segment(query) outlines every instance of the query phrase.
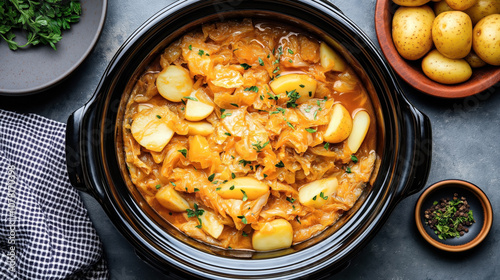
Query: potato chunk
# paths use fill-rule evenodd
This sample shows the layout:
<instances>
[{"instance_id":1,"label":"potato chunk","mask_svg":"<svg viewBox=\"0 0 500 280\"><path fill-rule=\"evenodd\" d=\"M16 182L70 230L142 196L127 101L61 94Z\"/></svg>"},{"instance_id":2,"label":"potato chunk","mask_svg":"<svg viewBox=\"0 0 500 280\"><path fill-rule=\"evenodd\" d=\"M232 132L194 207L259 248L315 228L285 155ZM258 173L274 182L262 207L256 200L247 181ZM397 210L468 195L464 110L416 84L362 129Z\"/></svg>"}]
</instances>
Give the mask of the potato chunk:
<instances>
[{"instance_id":1,"label":"potato chunk","mask_svg":"<svg viewBox=\"0 0 500 280\"><path fill-rule=\"evenodd\" d=\"M171 211L178 212L183 212L190 208L186 200L171 186L167 186L162 188L157 192L155 197L160 204L167 209Z\"/></svg>"},{"instance_id":2,"label":"potato chunk","mask_svg":"<svg viewBox=\"0 0 500 280\"><path fill-rule=\"evenodd\" d=\"M171 65L161 71L158 76L156 80L156 85L159 93L166 99L173 102L180 102L183 97L190 95L193 86L193 82L189 74L189 71L182 67L174 65Z\"/></svg>"},{"instance_id":3,"label":"potato chunk","mask_svg":"<svg viewBox=\"0 0 500 280\"><path fill-rule=\"evenodd\" d=\"M174 135L174 131L168 126L167 122L168 114L163 110L169 110L166 108L154 107L156 108L143 110L135 115L131 127L131 133L135 140L142 146L154 152L161 152Z\"/></svg>"},{"instance_id":4,"label":"potato chunk","mask_svg":"<svg viewBox=\"0 0 500 280\"><path fill-rule=\"evenodd\" d=\"M333 143L338 143L343 141L348 138L352 130L352 125L353 127L352 120L350 114L344 106L339 103L333 105L332 116L327 129L323 137L326 142Z\"/></svg>"},{"instance_id":5,"label":"potato chunk","mask_svg":"<svg viewBox=\"0 0 500 280\"><path fill-rule=\"evenodd\" d=\"M216 239L220 236L224 228L224 226L217 218L216 214L212 212L205 209L203 213L199 218L201 219L202 223L202 230Z\"/></svg>"},{"instance_id":6,"label":"potato chunk","mask_svg":"<svg viewBox=\"0 0 500 280\"><path fill-rule=\"evenodd\" d=\"M199 97L197 97L197 92L199 91L193 91L190 96L191 97L188 101L187 99L185 118L190 121L199 121L204 119L212 113L214 109L214 106L210 104L207 104L201 101Z\"/></svg>"},{"instance_id":7,"label":"potato chunk","mask_svg":"<svg viewBox=\"0 0 500 280\"><path fill-rule=\"evenodd\" d=\"M324 42L321 42L320 47L320 63L323 68L327 71L334 71L341 72L345 71L347 67L346 63L343 58L332 49Z\"/></svg>"},{"instance_id":8,"label":"potato chunk","mask_svg":"<svg viewBox=\"0 0 500 280\"><path fill-rule=\"evenodd\" d=\"M316 91L317 85L317 81L311 77L307 75L303 74L288 74L277 78L270 83L271 88L276 95L282 94L286 94L287 92L291 92L294 90L301 96L295 101L298 103L302 103L313 97Z\"/></svg>"},{"instance_id":9,"label":"potato chunk","mask_svg":"<svg viewBox=\"0 0 500 280\"><path fill-rule=\"evenodd\" d=\"M347 143L352 153L356 153L363 142L366 135L368 131L370 124L370 117L367 112L363 110L356 113L353 120L353 126L352 131L348 139L347 138Z\"/></svg>"},{"instance_id":10,"label":"potato chunk","mask_svg":"<svg viewBox=\"0 0 500 280\"><path fill-rule=\"evenodd\" d=\"M252 245L255 250L260 251L267 251L285 248L287 248L291 246L293 239L293 230L291 224L287 220L283 219L277 219L266 223L261 229L254 232L252 238Z\"/></svg>"},{"instance_id":11,"label":"potato chunk","mask_svg":"<svg viewBox=\"0 0 500 280\"><path fill-rule=\"evenodd\" d=\"M264 194L269 191L269 186L266 184L254 178L250 177L240 177L229 181L221 185L220 190L216 192L224 199L243 199L246 194L247 199L251 200L256 199Z\"/></svg>"},{"instance_id":12,"label":"potato chunk","mask_svg":"<svg viewBox=\"0 0 500 280\"><path fill-rule=\"evenodd\" d=\"M338 180L335 178L327 178L315 181L314 181L304 185L299 189L299 202L303 205L316 208L320 208L326 204L328 197L335 193L338 187Z\"/></svg>"},{"instance_id":13,"label":"potato chunk","mask_svg":"<svg viewBox=\"0 0 500 280\"><path fill-rule=\"evenodd\" d=\"M188 125L188 135L193 136L195 135L208 136L213 133L214 129L212 125L208 122L204 121L196 122L185 121Z\"/></svg>"}]
</instances>

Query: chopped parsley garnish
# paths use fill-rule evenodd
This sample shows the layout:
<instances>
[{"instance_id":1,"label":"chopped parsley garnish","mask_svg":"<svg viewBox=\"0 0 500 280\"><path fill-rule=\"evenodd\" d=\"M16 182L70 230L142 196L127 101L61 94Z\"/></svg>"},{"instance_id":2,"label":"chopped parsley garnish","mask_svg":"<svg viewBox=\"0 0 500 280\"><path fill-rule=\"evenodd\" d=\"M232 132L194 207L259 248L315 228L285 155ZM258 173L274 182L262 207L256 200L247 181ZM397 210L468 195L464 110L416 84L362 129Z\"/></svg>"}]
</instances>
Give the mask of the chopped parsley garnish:
<instances>
[{"instance_id":1,"label":"chopped parsley garnish","mask_svg":"<svg viewBox=\"0 0 500 280\"><path fill-rule=\"evenodd\" d=\"M298 85L302 88L304 88L306 86L302 84Z\"/></svg>"},{"instance_id":2,"label":"chopped parsley garnish","mask_svg":"<svg viewBox=\"0 0 500 280\"><path fill-rule=\"evenodd\" d=\"M297 106L296 102L300 97L300 95L295 89L291 91L286 91L286 93L289 99L286 103L287 104L287 108L291 108L289 107L296 108Z\"/></svg>"},{"instance_id":3,"label":"chopped parsley garnish","mask_svg":"<svg viewBox=\"0 0 500 280\"><path fill-rule=\"evenodd\" d=\"M299 224L301 224L300 219L297 215L295 219Z\"/></svg>"},{"instance_id":4,"label":"chopped parsley garnish","mask_svg":"<svg viewBox=\"0 0 500 280\"><path fill-rule=\"evenodd\" d=\"M307 128L305 130L310 133L314 133L317 132L317 129Z\"/></svg>"},{"instance_id":5,"label":"chopped parsley garnish","mask_svg":"<svg viewBox=\"0 0 500 280\"><path fill-rule=\"evenodd\" d=\"M239 48L237 48L233 50L233 52L237 50L239 50Z\"/></svg>"},{"instance_id":6,"label":"chopped parsley garnish","mask_svg":"<svg viewBox=\"0 0 500 280\"><path fill-rule=\"evenodd\" d=\"M305 112L310 113L310 111L312 107L310 104L306 109L304 109Z\"/></svg>"},{"instance_id":7,"label":"chopped parsley garnish","mask_svg":"<svg viewBox=\"0 0 500 280\"><path fill-rule=\"evenodd\" d=\"M278 100L279 96L277 95L275 95L269 92L266 93L270 96L268 99L273 100Z\"/></svg>"},{"instance_id":8,"label":"chopped parsley garnish","mask_svg":"<svg viewBox=\"0 0 500 280\"><path fill-rule=\"evenodd\" d=\"M155 189L160 189L161 187L160 183L159 185L158 183L155 187L157 188Z\"/></svg>"},{"instance_id":9,"label":"chopped parsley garnish","mask_svg":"<svg viewBox=\"0 0 500 280\"><path fill-rule=\"evenodd\" d=\"M288 50L289 54L294 54L293 50L289 49Z\"/></svg>"},{"instance_id":10,"label":"chopped parsley garnish","mask_svg":"<svg viewBox=\"0 0 500 280\"><path fill-rule=\"evenodd\" d=\"M220 191L221 189L221 187L217 187L216 190L216 191Z\"/></svg>"},{"instance_id":11,"label":"chopped parsley garnish","mask_svg":"<svg viewBox=\"0 0 500 280\"><path fill-rule=\"evenodd\" d=\"M266 178L269 176L267 174L263 174L263 177Z\"/></svg>"},{"instance_id":12,"label":"chopped parsley garnish","mask_svg":"<svg viewBox=\"0 0 500 280\"><path fill-rule=\"evenodd\" d=\"M194 192L198 192L200 190L198 188L194 188Z\"/></svg>"},{"instance_id":13,"label":"chopped parsley garnish","mask_svg":"<svg viewBox=\"0 0 500 280\"><path fill-rule=\"evenodd\" d=\"M315 195L312 199L314 202L317 198L317 195Z\"/></svg>"},{"instance_id":14,"label":"chopped parsley garnish","mask_svg":"<svg viewBox=\"0 0 500 280\"><path fill-rule=\"evenodd\" d=\"M258 96L260 97L260 100L264 100L264 96L262 95Z\"/></svg>"},{"instance_id":15,"label":"chopped parsley garnish","mask_svg":"<svg viewBox=\"0 0 500 280\"><path fill-rule=\"evenodd\" d=\"M176 151L180 152L186 159L187 155L187 149L183 149L179 150Z\"/></svg>"},{"instance_id":16,"label":"chopped parsley garnish","mask_svg":"<svg viewBox=\"0 0 500 280\"><path fill-rule=\"evenodd\" d=\"M231 113L225 113L226 109L220 109L221 115L221 119L223 119L228 116L230 116L233 114Z\"/></svg>"},{"instance_id":17,"label":"chopped parsley garnish","mask_svg":"<svg viewBox=\"0 0 500 280\"><path fill-rule=\"evenodd\" d=\"M243 164L244 168L247 164L251 164L251 161L248 161L243 159L239 161L239 164Z\"/></svg>"},{"instance_id":18,"label":"chopped parsley garnish","mask_svg":"<svg viewBox=\"0 0 500 280\"><path fill-rule=\"evenodd\" d=\"M275 68L273 72L273 74L276 74L279 70L280 72L280 67L279 66Z\"/></svg>"},{"instance_id":19,"label":"chopped parsley garnish","mask_svg":"<svg viewBox=\"0 0 500 280\"><path fill-rule=\"evenodd\" d=\"M350 167L347 167L345 171L347 172L345 173L351 173L352 172Z\"/></svg>"},{"instance_id":20,"label":"chopped parsley garnish","mask_svg":"<svg viewBox=\"0 0 500 280\"><path fill-rule=\"evenodd\" d=\"M309 97L312 97L312 91L309 91L308 93Z\"/></svg>"},{"instance_id":21,"label":"chopped parsley garnish","mask_svg":"<svg viewBox=\"0 0 500 280\"><path fill-rule=\"evenodd\" d=\"M228 136L232 136L231 133L227 132L223 133Z\"/></svg>"},{"instance_id":22,"label":"chopped parsley garnish","mask_svg":"<svg viewBox=\"0 0 500 280\"><path fill-rule=\"evenodd\" d=\"M204 50L200 49L198 52L198 54L201 58L205 53Z\"/></svg>"},{"instance_id":23,"label":"chopped parsley garnish","mask_svg":"<svg viewBox=\"0 0 500 280\"><path fill-rule=\"evenodd\" d=\"M204 211L203 209L199 209L197 204L195 202L194 204L194 210L190 209L186 209L188 216L188 218L195 217L198 219L199 225L195 226L198 228L201 228L202 226L202 222L200 218L201 215L203 215Z\"/></svg>"},{"instance_id":24,"label":"chopped parsley garnish","mask_svg":"<svg viewBox=\"0 0 500 280\"><path fill-rule=\"evenodd\" d=\"M327 200L328 196L325 196L323 192L320 192L320 198L324 198L322 199Z\"/></svg>"},{"instance_id":25,"label":"chopped parsley garnish","mask_svg":"<svg viewBox=\"0 0 500 280\"><path fill-rule=\"evenodd\" d=\"M241 66L245 69L243 70L246 70L252 67L252 66L246 63L241 64L239 65Z\"/></svg>"},{"instance_id":26,"label":"chopped parsley garnish","mask_svg":"<svg viewBox=\"0 0 500 280\"><path fill-rule=\"evenodd\" d=\"M239 107L239 105L234 103L230 103L230 105L237 107Z\"/></svg>"},{"instance_id":27,"label":"chopped parsley garnish","mask_svg":"<svg viewBox=\"0 0 500 280\"><path fill-rule=\"evenodd\" d=\"M358 158L354 155L351 155L351 160L355 163L359 162L358 161Z\"/></svg>"},{"instance_id":28,"label":"chopped parsley garnish","mask_svg":"<svg viewBox=\"0 0 500 280\"><path fill-rule=\"evenodd\" d=\"M241 189L240 190L243 194L242 201L247 201L248 199L248 197L245 191Z\"/></svg>"},{"instance_id":29,"label":"chopped parsley garnish","mask_svg":"<svg viewBox=\"0 0 500 280\"><path fill-rule=\"evenodd\" d=\"M189 45L188 48L190 50L192 50L192 45Z\"/></svg>"},{"instance_id":30,"label":"chopped parsley garnish","mask_svg":"<svg viewBox=\"0 0 500 280\"><path fill-rule=\"evenodd\" d=\"M245 216L237 216L237 218L241 219L242 223L247 224L248 222Z\"/></svg>"},{"instance_id":31,"label":"chopped parsley garnish","mask_svg":"<svg viewBox=\"0 0 500 280\"><path fill-rule=\"evenodd\" d=\"M259 56L258 61L261 66L264 66L264 62Z\"/></svg>"},{"instance_id":32,"label":"chopped parsley garnish","mask_svg":"<svg viewBox=\"0 0 500 280\"><path fill-rule=\"evenodd\" d=\"M160 119L161 119L161 116L160 115L156 115L157 118Z\"/></svg>"},{"instance_id":33,"label":"chopped parsley garnish","mask_svg":"<svg viewBox=\"0 0 500 280\"><path fill-rule=\"evenodd\" d=\"M170 182L172 185L173 186L175 187L177 185L173 182Z\"/></svg>"},{"instance_id":34,"label":"chopped parsley garnish","mask_svg":"<svg viewBox=\"0 0 500 280\"><path fill-rule=\"evenodd\" d=\"M186 96L182 98L184 99L188 99L194 101L198 101L198 99L194 97Z\"/></svg>"},{"instance_id":35,"label":"chopped parsley garnish","mask_svg":"<svg viewBox=\"0 0 500 280\"><path fill-rule=\"evenodd\" d=\"M329 146L330 144L331 143L327 142L324 144L324 148L327 150L329 150Z\"/></svg>"},{"instance_id":36,"label":"chopped parsley garnish","mask_svg":"<svg viewBox=\"0 0 500 280\"><path fill-rule=\"evenodd\" d=\"M287 60L291 63L293 63L293 60L291 59Z\"/></svg>"},{"instance_id":37,"label":"chopped parsley garnish","mask_svg":"<svg viewBox=\"0 0 500 280\"><path fill-rule=\"evenodd\" d=\"M275 166L279 168L283 168L285 166L283 162L281 160L279 163L275 165Z\"/></svg>"},{"instance_id":38,"label":"chopped parsley garnish","mask_svg":"<svg viewBox=\"0 0 500 280\"><path fill-rule=\"evenodd\" d=\"M228 189L230 190L234 190L235 186L233 185Z\"/></svg>"},{"instance_id":39,"label":"chopped parsley garnish","mask_svg":"<svg viewBox=\"0 0 500 280\"><path fill-rule=\"evenodd\" d=\"M252 87L245 88L244 91L252 91L258 93L259 90L257 86L250 86Z\"/></svg>"},{"instance_id":40,"label":"chopped parsley garnish","mask_svg":"<svg viewBox=\"0 0 500 280\"><path fill-rule=\"evenodd\" d=\"M288 121L286 121L287 125L294 130L296 130L296 128Z\"/></svg>"},{"instance_id":41,"label":"chopped parsley garnish","mask_svg":"<svg viewBox=\"0 0 500 280\"><path fill-rule=\"evenodd\" d=\"M211 174L208 178L209 181L212 182L213 182L215 176L215 172L214 174Z\"/></svg>"},{"instance_id":42,"label":"chopped parsley garnish","mask_svg":"<svg viewBox=\"0 0 500 280\"><path fill-rule=\"evenodd\" d=\"M232 180L233 178L234 180L236 176L235 173L231 173Z\"/></svg>"},{"instance_id":43,"label":"chopped parsley garnish","mask_svg":"<svg viewBox=\"0 0 500 280\"><path fill-rule=\"evenodd\" d=\"M248 237L248 234L247 233L243 231L242 234L242 236L247 237Z\"/></svg>"},{"instance_id":44,"label":"chopped parsley garnish","mask_svg":"<svg viewBox=\"0 0 500 280\"><path fill-rule=\"evenodd\" d=\"M285 199L291 203L293 203L297 200L291 197L288 197Z\"/></svg>"},{"instance_id":45,"label":"chopped parsley garnish","mask_svg":"<svg viewBox=\"0 0 500 280\"><path fill-rule=\"evenodd\" d=\"M262 150L263 149L269 144L269 140L266 142L262 145L261 146L261 141L259 141L255 144L252 144L254 150L258 151L256 152L261 152Z\"/></svg>"}]
</instances>

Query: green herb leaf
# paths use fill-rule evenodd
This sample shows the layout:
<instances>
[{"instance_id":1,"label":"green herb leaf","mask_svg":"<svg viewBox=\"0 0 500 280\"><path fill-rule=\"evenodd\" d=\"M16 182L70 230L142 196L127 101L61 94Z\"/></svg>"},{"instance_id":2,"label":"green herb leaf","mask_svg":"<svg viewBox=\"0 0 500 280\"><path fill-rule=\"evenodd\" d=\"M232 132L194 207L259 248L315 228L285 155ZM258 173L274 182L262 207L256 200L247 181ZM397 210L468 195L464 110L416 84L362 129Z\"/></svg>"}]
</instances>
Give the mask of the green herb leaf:
<instances>
[{"instance_id":1,"label":"green herb leaf","mask_svg":"<svg viewBox=\"0 0 500 280\"><path fill-rule=\"evenodd\" d=\"M346 173L351 173L352 172L350 167L347 167L346 169Z\"/></svg>"},{"instance_id":2,"label":"green herb leaf","mask_svg":"<svg viewBox=\"0 0 500 280\"><path fill-rule=\"evenodd\" d=\"M184 96L186 97L183 97L183 99L188 99L194 101L198 101L198 99L193 97L188 96Z\"/></svg>"},{"instance_id":3,"label":"green herb leaf","mask_svg":"<svg viewBox=\"0 0 500 280\"><path fill-rule=\"evenodd\" d=\"M221 189L221 187L217 187L216 190L216 191L220 191Z\"/></svg>"},{"instance_id":4,"label":"green herb leaf","mask_svg":"<svg viewBox=\"0 0 500 280\"><path fill-rule=\"evenodd\" d=\"M310 133L314 133L317 132L317 129L310 128L306 128L305 130Z\"/></svg>"},{"instance_id":5,"label":"green herb leaf","mask_svg":"<svg viewBox=\"0 0 500 280\"><path fill-rule=\"evenodd\" d=\"M176 151L180 152L186 159L187 155L187 149L183 149L179 150Z\"/></svg>"},{"instance_id":6,"label":"green herb leaf","mask_svg":"<svg viewBox=\"0 0 500 280\"><path fill-rule=\"evenodd\" d=\"M327 141L324 145L325 150L329 150L329 147L330 143L328 142Z\"/></svg>"},{"instance_id":7,"label":"green herb leaf","mask_svg":"<svg viewBox=\"0 0 500 280\"><path fill-rule=\"evenodd\" d=\"M259 89L257 86L250 86L252 87L245 88L244 91L252 91L256 93L258 93Z\"/></svg>"},{"instance_id":8,"label":"green herb leaf","mask_svg":"<svg viewBox=\"0 0 500 280\"><path fill-rule=\"evenodd\" d=\"M259 56L258 61L261 66L264 66L264 62Z\"/></svg>"},{"instance_id":9,"label":"green herb leaf","mask_svg":"<svg viewBox=\"0 0 500 280\"><path fill-rule=\"evenodd\" d=\"M192 50L192 45L189 45L188 48L190 50Z\"/></svg>"},{"instance_id":10,"label":"green herb leaf","mask_svg":"<svg viewBox=\"0 0 500 280\"><path fill-rule=\"evenodd\" d=\"M281 160L279 163L275 165L275 166L279 168L283 168L285 166L283 162Z\"/></svg>"},{"instance_id":11,"label":"green herb leaf","mask_svg":"<svg viewBox=\"0 0 500 280\"><path fill-rule=\"evenodd\" d=\"M235 186L233 185L228 189L230 190L234 190Z\"/></svg>"},{"instance_id":12,"label":"green herb leaf","mask_svg":"<svg viewBox=\"0 0 500 280\"><path fill-rule=\"evenodd\" d=\"M291 203L293 203L297 200L291 197L288 197L285 199Z\"/></svg>"},{"instance_id":13,"label":"green herb leaf","mask_svg":"<svg viewBox=\"0 0 500 280\"><path fill-rule=\"evenodd\" d=\"M242 234L242 236L247 237L248 237L248 234L247 233L243 231Z\"/></svg>"},{"instance_id":14,"label":"green herb leaf","mask_svg":"<svg viewBox=\"0 0 500 280\"><path fill-rule=\"evenodd\" d=\"M173 182L170 182L172 185L173 186L175 187L177 185Z\"/></svg>"},{"instance_id":15,"label":"green herb leaf","mask_svg":"<svg viewBox=\"0 0 500 280\"><path fill-rule=\"evenodd\" d=\"M291 91L286 91L287 97L290 99L285 103L287 104L287 108L291 108L289 107L296 108L297 106L296 102L300 97L300 95L295 89Z\"/></svg>"},{"instance_id":16,"label":"green herb leaf","mask_svg":"<svg viewBox=\"0 0 500 280\"><path fill-rule=\"evenodd\" d=\"M240 190L243 194L242 201L247 201L248 199L246 192L244 190L240 189Z\"/></svg>"},{"instance_id":17,"label":"green herb leaf","mask_svg":"<svg viewBox=\"0 0 500 280\"><path fill-rule=\"evenodd\" d=\"M300 219L297 215L295 219L300 225L301 223Z\"/></svg>"},{"instance_id":18,"label":"green herb leaf","mask_svg":"<svg viewBox=\"0 0 500 280\"><path fill-rule=\"evenodd\" d=\"M306 85L300 84L299 87L304 88L305 86Z\"/></svg>"},{"instance_id":19,"label":"green herb leaf","mask_svg":"<svg viewBox=\"0 0 500 280\"><path fill-rule=\"evenodd\" d=\"M289 49L288 50L289 54L294 54L293 50Z\"/></svg>"},{"instance_id":20,"label":"green herb leaf","mask_svg":"<svg viewBox=\"0 0 500 280\"><path fill-rule=\"evenodd\" d=\"M317 198L317 195L315 195L312 199L314 202Z\"/></svg>"},{"instance_id":21,"label":"green herb leaf","mask_svg":"<svg viewBox=\"0 0 500 280\"><path fill-rule=\"evenodd\" d=\"M239 160L239 164L243 164L244 168L247 164L251 164L251 161L247 161L243 159L241 160Z\"/></svg>"},{"instance_id":22,"label":"green herb leaf","mask_svg":"<svg viewBox=\"0 0 500 280\"><path fill-rule=\"evenodd\" d=\"M236 176L235 173L231 173L232 180L233 178L234 180Z\"/></svg>"},{"instance_id":23,"label":"green herb leaf","mask_svg":"<svg viewBox=\"0 0 500 280\"><path fill-rule=\"evenodd\" d=\"M198 192L200 190L198 188L194 188L194 192Z\"/></svg>"},{"instance_id":24,"label":"green herb leaf","mask_svg":"<svg viewBox=\"0 0 500 280\"><path fill-rule=\"evenodd\" d=\"M322 199L327 200L328 196L325 196L323 192L320 192L320 198L324 198Z\"/></svg>"},{"instance_id":25,"label":"green herb leaf","mask_svg":"<svg viewBox=\"0 0 500 280\"><path fill-rule=\"evenodd\" d=\"M239 107L239 105L234 103L230 103L230 105L237 107Z\"/></svg>"},{"instance_id":26,"label":"green herb leaf","mask_svg":"<svg viewBox=\"0 0 500 280\"><path fill-rule=\"evenodd\" d=\"M204 50L200 49L198 52L198 54L201 58L205 53Z\"/></svg>"},{"instance_id":27,"label":"green herb leaf","mask_svg":"<svg viewBox=\"0 0 500 280\"><path fill-rule=\"evenodd\" d=\"M223 133L228 136L232 136L231 133L227 132Z\"/></svg>"},{"instance_id":28,"label":"green herb leaf","mask_svg":"<svg viewBox=\"0 0 500 280\"><path fill-rule=\"evenodd\" d=\"M215 177L215 173L213 174L211 174L208 178L208 179L211 183L213 181Z\"/></svg>"},{"instance_id":29,"label":"green herb leaf","mask_svg":"<svg viewBox=\"0 0 500 280\"><path fill-rule=\"evenodd\" d=\"M160 189L161 187L160 183L159 185L158 183L155 187L157 188L155 189Z\"/></svg>"},{"instance_id":30,"label":"green herb leaf","mask_svg":"<svg viewBox=\"0 0 500 280\"><path fill-rule=\"evenodd\" d=\"M246 63L241 64L239 65L241 66L245 69L243 70L247 70L252 67L252 66Z\"/></svg>"},{"instance_id":31,"label":"green herb leaf","mask_svg":"<svg viewBox=\"0 0 500 280\"><path fill-rule=\"evenodd\" d=\"M241 219L244 224L247 224L247 220L245 216L241 215L243 216L237 216L237 218Z\"/></svg>"},{"instance_id":32,"label":"green herb leaf","mask_svg":"<svg viewBox=\"0 0 500 280\"><path fill-rule=\"evenodd\" d=\"M252 144L254 150L258 151L256 152L261 152L262 150L263 149L269 144L269 140L266 142L262 145L261 146L261 141L259 141L255 144Z\"/></svg>"},{"instance_id":33,"label":"green herb leaf","mask_svg":"<svg viewBox=\"0 0 500 280\"><path fill-rule=\"evenodd\" d=\"M161 116L160 115L156 115L157 118L160 119L161 119Z\"/></svg>"},{"instance_id":34,"label":"green herb leaf","mask_svg":"<svg viewBox=\"0 0 500 280\"><path fill-rule=\"evenodd\" d=\"M351 155L351 160L355 163L359 162L358 161L358 158L354 155Z\"/></svg>"}]
</instances>

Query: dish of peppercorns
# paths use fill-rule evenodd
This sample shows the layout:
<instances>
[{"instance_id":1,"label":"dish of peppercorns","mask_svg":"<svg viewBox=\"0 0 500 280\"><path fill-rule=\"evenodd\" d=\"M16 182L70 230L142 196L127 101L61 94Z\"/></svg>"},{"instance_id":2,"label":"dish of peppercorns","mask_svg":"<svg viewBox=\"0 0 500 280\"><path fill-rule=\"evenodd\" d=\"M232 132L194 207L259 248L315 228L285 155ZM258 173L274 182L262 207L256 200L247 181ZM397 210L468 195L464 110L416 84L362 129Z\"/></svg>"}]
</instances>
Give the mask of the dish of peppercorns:
<instances>
[{"instance_id":1,"label":"dish of peppercorns","mask_svg":"<svg viewBox=\"0 0 500 280\"><path fill-rule=\"evenodd\" d=\"M488 234L491 228L493 221L493 212L491 204L485 193L477 186L469 182L461 180L452 179L441 181L433 184L423 191L417 201L415 208L415 220L417 229L425 241L439 249L450 252L462 252L473 248L482 242Z\"/></svg>"},{"instance_id":2,"label":"dish of peppercorns","mask_svg":"<svg viewBox=\"0 0 500 280\"><path fill-rule=\"evenodd\" d=\"M443 198L439 201L434 201L433 206L428 209L424 212L425 223L438 235L439 239L444 239L463 236L465 234L469 231L468 226L471 226L475 221L473 217L473 213L465 197L461 197L456 193L454 193L453 198Z\"/></svg>"}]
</instances>

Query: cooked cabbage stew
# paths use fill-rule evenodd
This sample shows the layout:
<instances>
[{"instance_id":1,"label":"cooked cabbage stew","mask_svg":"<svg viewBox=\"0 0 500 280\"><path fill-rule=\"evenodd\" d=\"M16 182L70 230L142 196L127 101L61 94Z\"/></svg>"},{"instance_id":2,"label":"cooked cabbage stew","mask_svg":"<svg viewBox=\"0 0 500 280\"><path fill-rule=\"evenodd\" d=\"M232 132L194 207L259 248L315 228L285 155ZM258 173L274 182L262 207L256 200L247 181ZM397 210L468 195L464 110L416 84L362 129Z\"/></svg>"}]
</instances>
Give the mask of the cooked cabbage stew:
<instances>
[{"instance_id":1,"label":"cooked cabbage stew","mask_svg":"<svg viewBox=\"0 0 500 280\"><path fill-rule=\"evenodd\" d=\"M147 68L134 85L127 102L122 126L124 155L131 180L150 206L169 223L192 238L221 248L265 251L286 248L309 239L333 224L352 207L368 184L376 161L376 128L373 108L365 89L346 60L325 43L294 27L261 20L246 19L206 24L174 41Z\"/></svg>"}]
</instances>

